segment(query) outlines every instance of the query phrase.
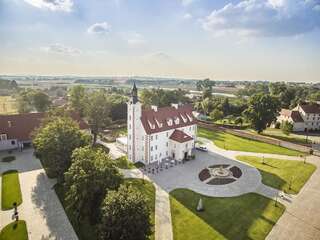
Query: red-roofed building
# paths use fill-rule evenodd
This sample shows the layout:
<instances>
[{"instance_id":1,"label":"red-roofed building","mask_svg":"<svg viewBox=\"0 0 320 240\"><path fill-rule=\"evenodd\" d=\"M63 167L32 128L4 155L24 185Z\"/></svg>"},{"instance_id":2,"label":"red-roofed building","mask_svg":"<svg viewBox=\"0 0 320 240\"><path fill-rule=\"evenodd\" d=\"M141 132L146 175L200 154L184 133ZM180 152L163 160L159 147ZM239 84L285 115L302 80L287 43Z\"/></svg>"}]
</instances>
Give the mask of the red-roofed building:
<instances>
[{"instance_id":1,"label":"red-roofed building","mask_svg":"<svg viewBox=\"0 0 320 240\"><path fill-rule=\"evenodd\" d=\"M304 104L300 104L292 110L286 109L282 109L279 116L278 115L277 122L283 123L281 122L287 121L293 124L293 131L299 132L298 131L316 130L320 130L320 104L314 103L306 103Z\"/></svg>"},{"instance_id":2,"label":"red-roofed building","mask_svg":"<svg viewBox=\"0 0 320 240\"><path fill-rule=\"evenodd\" d=\"M152 106L151 109L142 109L140 101L139 103L136 85L134 84L130 101L128 103L128 116L127 120L128 134L127 149L128 159L134 162L141 162L148 164L156 162L160 162L167 158L172 158L180 161L191 156L191 152L194 147L197 130L197 121L193 114L192 105L185 105L181 106L177 104L172 104L172 106L159 108L156 106Z\"/></svg>"},{"instance_id":3,"label":"red-roofed building","mask_svg":"<svg viewBox=\"0 0 320 240\"><path fill-rule=\"evenodd\" d=\"M29 113L9 115L0 115L0 150L8 150L23 147L24 144L31 144L31 134L35 129L39 127L43 119L44 119L47 113ZM72 119L76 121L79 125L80 129L84 130L89 128L87 123L82 120L79 115L75 113L71 113Z\"/></svg>"}]
</instances>

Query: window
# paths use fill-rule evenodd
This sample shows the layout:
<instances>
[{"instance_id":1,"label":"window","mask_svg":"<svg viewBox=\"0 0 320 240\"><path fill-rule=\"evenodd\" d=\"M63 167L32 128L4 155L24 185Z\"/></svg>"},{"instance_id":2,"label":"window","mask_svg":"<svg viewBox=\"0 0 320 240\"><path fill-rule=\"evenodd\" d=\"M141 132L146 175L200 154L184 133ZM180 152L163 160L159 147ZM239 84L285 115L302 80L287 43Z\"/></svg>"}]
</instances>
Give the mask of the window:
<instances>
[{"instance_id":1,"label":"window","mask_svg":"<svg viewBox=\"0 0 320 240\"><path fill-rule=\"evenodd\" d=\"M158 139L158 135L155 135L155 139L157 140Z\"/></svg>"},{"instance_id":2,"label":"window","mask_svg":"<svg viewBox=\"0 0 320 240\"><path fill-rule=\"evenodd\" d=\"M168 156L168 151L166 151L166 156Z\"/></svg>"},{"instance_id":3,"label":"window","mask_svg":"<svg viewBox=\"0 0 320 240\"><path fill-rule=\"evenodd\" d=\"M131 140L131 134L129 134L129 140Z\"/></svg>"},{"instance_id":4,"label":"window","mask_svg":"<svg viewBox=\"0 0 320 240\"><path fill-rule=\"evenodd\" d=\"M153 151L153 146L151 146L150 150Z\"/></svg>"},{"instance_id":5,"label":"window","mask_svg":"<svg viewBox=\"0 0 320 240\"><path fill-rule=\"evenodd\" d=\"M166 142L166 146L168 147L168 142Z\"/></svg>"},{"instance_id":6,"label":"window","mask_svg":"<svg viewBox=\"0 0 320 240\"><path fill-rule=\"evenodd\" d=\"M168 137L168 132L166 132L166 137Z\"/></svg>"},{"instance_id":7,"label":"window","mask_svg":"<svg viewBox=\"0 0 320 240\"><path fill-rule=\"evenodd\" d=\"M144 136L142 136L142 141L144 141Z\"/></svg>"},{"instance_id":8,"label":"window","mask_svg":"<svg viewBox=\"0 0 320 240\"><path fill-rule=\"evenodd\" d=\"M131 129L131 124L129 124L129 129Z\"/></svg>"},{"instance_id":9,"label":"window","mask_svg":"<svg viewBox=\"0 0 320 240\"><path fill-rule=\"evenodd\" d=\"M160 153L159 156L160 157L163 155Z\"/></svg>"},{"instance_id":10,"label":"window","mask_svg":"<svg viewBox=\"0 0 320 240\"><path fill-rule=\"evenodd\" d=\"M16 143L15 140L12 140L11 143L13 145L17 144Z\"/></svg>"},{"instance_id":11,"label":"window","mask_svg":"<svg viewBox=\"0 0 320 240\"><path fill-rule=\"evenodd\" d=\"M157 159L157 153L155 156L155 159Z\"/></svg>"},{"instance_id":12,"label":"window","mask_svg":"<svg viewBox=\"0 0 320 240\"><path fill-rule=\"evenodd\" d=\"M153 156L151 156L151 161L153 161Z\"/></svg>"},{"instance_id":13,"label":"window","mask_svg":"<svg viewBox=\"0 0 320 240\"><path fill-rule=\"evenodd\" d=\"M131 115L129 115L129 120L131 120Z\"/></svg>"},{"instance_id":14,"label":"window","mask_svg":"<svg viewBox=\"0 0 320 240\"><path fill-rule=\"evenodd\" d=\"M153 140L153 136L150 136L150 140L152 141Z\"/></svg>"},{"instance_id":15,"label":"window","mask_svg":"<svg viewBox=\"0 0 320 240\"><path fill-rule=\"evenodd\" d=\"M0 140L3 141L7 140L7 134L1 134L0 136Z\"/></svg>"},{"instance_id":16,"label":"window","mask_svg":"<svg viewBox=\"0 0 320 240\"><path fill-rule=\"evenodd\" d=\"M157 150L157 145L155 145L155 150Z\"/></svg>"}]
</instances>

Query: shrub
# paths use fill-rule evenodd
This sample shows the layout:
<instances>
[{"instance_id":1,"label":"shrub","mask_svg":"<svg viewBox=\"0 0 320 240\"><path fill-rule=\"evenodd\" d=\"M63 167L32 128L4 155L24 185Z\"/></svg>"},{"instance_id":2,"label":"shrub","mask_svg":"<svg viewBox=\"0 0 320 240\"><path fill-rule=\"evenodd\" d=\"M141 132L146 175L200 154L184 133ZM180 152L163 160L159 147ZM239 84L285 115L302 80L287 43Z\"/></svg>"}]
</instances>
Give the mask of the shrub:
<instances>
[{"instance_id":1,"label":"shrub","mask_svg":"<svg viewBox=\"0 0 320 240\"><path fill-rule=\"evenodd\" d=\"M6 156L2 158L2 162L10 162L15 160L16 159L15 156Z\"/></svg>"},{"instance_id":2,"label":"shrub","mask_svg":"<svg viewBox=\"0 0 320 240\"><path fill-rule=\"evenodd\" d=\"M275 124L275 128L278 129L280 129L281 123L280 122L276 122Z\"/></svg>"}]
</instances>

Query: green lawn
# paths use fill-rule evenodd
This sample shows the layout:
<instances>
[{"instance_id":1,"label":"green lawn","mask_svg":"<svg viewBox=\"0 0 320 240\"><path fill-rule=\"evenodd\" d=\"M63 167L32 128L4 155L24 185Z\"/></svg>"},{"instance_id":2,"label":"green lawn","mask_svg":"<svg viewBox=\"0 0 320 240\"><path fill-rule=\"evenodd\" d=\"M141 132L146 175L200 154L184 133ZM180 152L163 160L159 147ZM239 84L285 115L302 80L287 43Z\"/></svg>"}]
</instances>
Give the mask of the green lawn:
<instances>
[{"instance_id":1,"label":"green lawn","mask_svg":"<svg viewBox=\"0 0 320 240\"><path fill-rule=\"evenodd\" d=\"M258 141L236 136L231 134L220 131L209 130L199 127L198 130L198 136L213 140L214 144L219 147L225 149L229 150L242 151L251 152L268 153L285 155L294 156L299 156L305 153L297 151L278 146Z\"/></svg>"},{"instance_id":2,"label":"green lawn","mask_svg":"<svg viewBox=\"0 0 320 240\"><path fill-rule=\"evenodd\" d=\"M298 161L286 160L270 158L264 158L264 165L262 162L262 158L258 157L250 156L237 156L238 160L248 163L259 169L262 176L262 182L266 185L282 190L287 193L297 194L307 181L316 169L314 165L309 163L305 163L302 161Z\"/></svg>"},{"instance_id":3,"label":"green lawn","mask_svg":"<svg viewBox=\"0 0 320 240\"><path fill-rule=\"evenodd\" d=\"M75 220L75 216L74 216L72 211L70 211L66 210L66 204L64 200L65 198L65 193L62 185L56 184L54 188L65 210L70 221L80 240L95 240L99 239L97 234L96 233L96 226L90 225L89 221L85 221L79 226ZM154 215L155 205L155 189L152 183L151 183L147 181L143 184L143 180L141 179L125 179L125 184L129 184L131 185L139 191L141 191L145 196L148 200L148 202L152 211L152 212L151 220L154 225L155 219ZM154 240L154 234L150 235L150 240Z\"/></svg>"},{"instance_id":4,"label":"green lawn","mask_svg":"<svg viewBox=\"0 0 320 240\"><path fill-rule=\"evenodd\" d=\"M13 203L16 202L19 206L22 202L22 198L19 180L18 171L14 170L9 170L11 171L4 172L2 175L2 183L1 206L2 210L8 210L13 208Z\"/></svg>"},{"instance_id":5,"label":"green lawn","mask_svg":"<svg viewBox=\"0 0 320 240\"><path fill-rule=\"evenodd\" d=\"M278 202L276 206L274 201L263 196L253 193L246 194L238 197L226 198L219 198L207 197L186 189L176 189L170 193L171 211L173 226L173 230L174 240L220 240L224 239L233 240L240 240L244 239L257 240L261 240L265 238L271 230L274 225L283 213L286 208ZM205 211L199 213L195 209L200 197L202 197Z\"/></svg>"},{"instance_id":6,"label":"green lawn","mask_svg":"<svg viewBox=\"0 0 320 240\"><path fill-rule=\"evenodd\" d=\"M306 137L303 135L299 135L292 133L289 135L285 135L282 131L281 129L269 128L267 128L267 129L263 131L264 132L260 134L267 137L270 137L285 141L291 142L293 143L306 145ZM252 130L248 130L250 133L257 134L256 132ZM308 143L309 144L313 143L312 142L309 138Z\"/></svg>"},{"instance_id":7,"label":"green lawn","mask_svg":"<svg viewBox=\"0 0 320 240\"><path fill-rule=\"evenodd\" d=\"M22 220L17 221L19 222L13 222L7 225L1 230L0 235L0 240L28 240L28 235L27 231L26 222Z\"/></svg>"}]
</instances>

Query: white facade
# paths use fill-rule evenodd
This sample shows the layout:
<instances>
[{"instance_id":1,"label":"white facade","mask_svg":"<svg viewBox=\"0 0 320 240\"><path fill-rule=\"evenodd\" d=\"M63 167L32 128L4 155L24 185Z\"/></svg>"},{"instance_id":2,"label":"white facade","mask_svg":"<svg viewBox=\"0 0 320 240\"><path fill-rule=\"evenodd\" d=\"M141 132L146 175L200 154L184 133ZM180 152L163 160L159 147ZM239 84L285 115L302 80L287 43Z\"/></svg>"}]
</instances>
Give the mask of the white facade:
<instances>
[{"instance_id":1,"label":"white facade","mask_svg":"<svg viewBox=\"0 0 320 240\"><path fill-rule=\"evenodd\" d=\"M299 105L295 108L293 110L283 109L280 114L277 118L277 122L281 123L287 121L293 124L293 131L299 132L304 131L320 130L320 106L317 104L306 104L304 105Z\"/></svg>"},{"instance_id":2,"label":"white facade","mask_svg":"<svg viewBox=\"0 0 320 240\"><path fill-rule=\"evenodd\" d=\"M0 151L9 150L17 149L19 145L18 145L19 143L17 139L7 139L7 135L5 134L0 134Z\"/></svg>"},{"instance_id":3,"label":"white facade","mask_svg":"<svg viewBox=\"0 0 320 240\"><path fill-rule=\"evenodd\" d=\"M133 162L143 162L144 164L148 164L157 162L159 163L169 157L173 159L181 161L186 157L190 157L192 149L194 148L195 144L197 130L196 119L190 116L189 123L186 118L184 123L174 118L170 119L168 116L167 120L172 125L164 127L162 123L158 122L158 119L154 118L150 119L155 123L151 123L143 114L141 103L137 99L137 93L133 93L133 96L128 103L127 127L128 131L127 142L128 142L127 149L128 159ZM175 130L179 130L180 135L185 135L186 139L170 139ZM152 114L160 114L163 112L168 111L154 106L153 109L147 110ZM173 105L175 106L170 108L170 114L179 114L179 105ZM146 125L150 125L151 129L146 129ZM158 128L156 132L156 126L152 124L156 124ZM192 123L190 119L194 121ZM162 131L161 128L165 128ZM145 122L143 123L142 118Z\"/></svg>"}]
</instances>

